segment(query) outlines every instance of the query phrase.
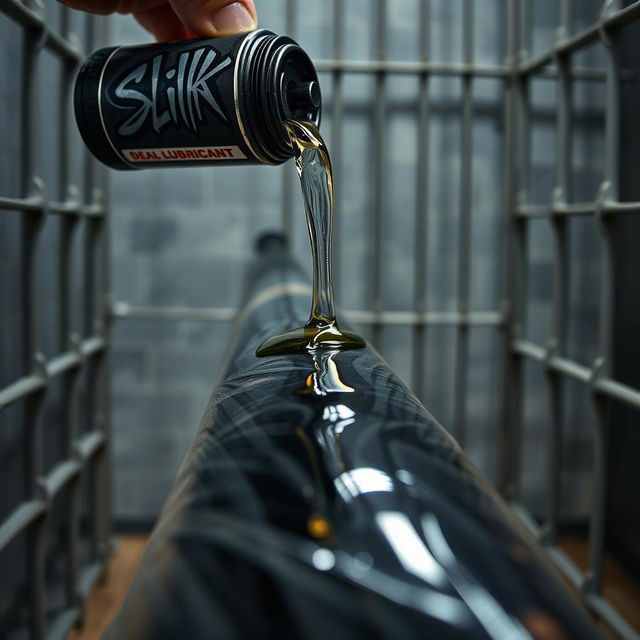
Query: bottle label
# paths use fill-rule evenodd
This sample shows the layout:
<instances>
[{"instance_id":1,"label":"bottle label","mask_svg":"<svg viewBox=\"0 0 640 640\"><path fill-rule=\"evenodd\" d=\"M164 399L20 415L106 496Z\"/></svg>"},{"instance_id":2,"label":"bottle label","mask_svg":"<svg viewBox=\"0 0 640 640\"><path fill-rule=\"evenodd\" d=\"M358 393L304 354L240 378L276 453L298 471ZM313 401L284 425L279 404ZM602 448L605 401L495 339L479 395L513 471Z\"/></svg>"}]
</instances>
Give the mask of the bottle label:
<instances>
[{"instance_id":1,"label":"bottle label","mask_svg":"<svg viewBox=\"0 0 640 640\"><path fill-rule=\"evenodd\" d=\"M112 147L129 166L139 168L158 164L221 163L253 159L239 126L235 98L234 75L239 47L246 35L236 37L196 40L117 49L108 59L102 71L99 108L103 129Z\"/></svg>"},{"instance_id":2,"label":"bottle label","mask_svg":"<svg viewBox=\"0 0 640 640\"><path fill-rule=\"evenodd\" d=\"M140 162L169 162L192 161L239 160L245 160L247 157L238 146L230 146L220 147L215 147L150 148L144 149L122 149L121 151L124 157L131 163Z\"/></svg>"},{"instance_id":3,"label":"bottle label","mask_svg":"<svg viewBox=\"0 0 640 640\"><path fill-rule=\"evenodd\" d=\"M160 53L138 65L132 70L126 71L115 83L111 100L113 106L123 113L117 127L117 133L123 137L134 137L143 130L160 137L168 129L199 131L213 118L228 123L229 117L223 108L215 79L233 62L228 55L224 56L210 46L204 46L181 52L169 63L170 56L165 53Z\"/></svg>"}]
</instances>

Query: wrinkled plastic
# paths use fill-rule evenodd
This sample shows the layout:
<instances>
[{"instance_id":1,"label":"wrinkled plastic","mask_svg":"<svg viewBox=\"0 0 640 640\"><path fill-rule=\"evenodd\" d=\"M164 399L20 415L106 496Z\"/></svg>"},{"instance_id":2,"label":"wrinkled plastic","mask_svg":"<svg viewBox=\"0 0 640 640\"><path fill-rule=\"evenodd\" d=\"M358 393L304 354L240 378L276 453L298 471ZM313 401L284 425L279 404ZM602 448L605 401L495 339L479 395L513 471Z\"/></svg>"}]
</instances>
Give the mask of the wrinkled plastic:
<instances>
[{"instance_id":1,"label":"wrinkled plastic","mask_svg":"<svg viewBox=\"0 0 640 640\"><path fill-rule=\"evenodd\" d=\"M254 350L266 337L306 322L311 294L303 276L278 248L277 238L262 243L263 254L249 276L244 308L238 318L224 373L210 400L194 443L182 466L124 606L110 630L108 638L242 638L283 637L306 638L496 638L599 638L594 626L537 545L527 535L491 487L467 461L456 444L372 348L257 358Z\"/></svg>"}]
</instances>

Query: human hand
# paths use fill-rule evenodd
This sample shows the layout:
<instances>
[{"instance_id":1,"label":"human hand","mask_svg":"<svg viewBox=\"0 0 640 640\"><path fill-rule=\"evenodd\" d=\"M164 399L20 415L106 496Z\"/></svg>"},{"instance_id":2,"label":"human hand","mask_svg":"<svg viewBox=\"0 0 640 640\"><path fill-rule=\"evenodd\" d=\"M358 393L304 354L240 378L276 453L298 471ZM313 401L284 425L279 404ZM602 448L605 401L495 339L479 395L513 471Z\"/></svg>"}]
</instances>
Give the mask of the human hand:
<instances>
[{"instance_id":1,"label":"human hand","mask_svg":"<svg viewBox=\"0 0 640 640\"><path fill-rule=\"evenodd\" d=\"M257 27L257 17L254 0L231 1L227 0L58 0L71 8L93 13L105 15L113 13L131 13L141 25L153 34L158 41L176 40L201 36L212 37L250 31Z\"/></svg>"}]
</instances>

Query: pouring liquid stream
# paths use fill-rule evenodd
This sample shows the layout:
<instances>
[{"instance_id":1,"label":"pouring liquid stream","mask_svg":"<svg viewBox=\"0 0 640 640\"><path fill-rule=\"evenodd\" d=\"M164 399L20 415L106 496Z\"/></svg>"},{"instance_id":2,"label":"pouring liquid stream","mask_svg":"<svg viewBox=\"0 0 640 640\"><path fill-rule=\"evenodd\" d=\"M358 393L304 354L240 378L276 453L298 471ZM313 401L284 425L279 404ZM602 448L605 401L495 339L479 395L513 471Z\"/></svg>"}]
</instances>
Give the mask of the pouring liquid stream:
<instances>
[{"instance_id":1,"label":"pouring liquid stream","mask_svg":"<svg viewBox=\"0 0 640 640\"><path fill-rule=\"evenodd\" d=\"M303 326L272 337L262 343L256 352L256 356L267 356L309 351L321 348L339 349L360 348L365 346L365 340L353 332L341 330L336 319L331 268L331 243L333 216L333 178L330 158L325 144L315 124L308 122L289 120L284 122L294 150L296 168L300 179L306 215L313 260L313 276L312 307L308 322Z\"/></svg>"}]
</instances>

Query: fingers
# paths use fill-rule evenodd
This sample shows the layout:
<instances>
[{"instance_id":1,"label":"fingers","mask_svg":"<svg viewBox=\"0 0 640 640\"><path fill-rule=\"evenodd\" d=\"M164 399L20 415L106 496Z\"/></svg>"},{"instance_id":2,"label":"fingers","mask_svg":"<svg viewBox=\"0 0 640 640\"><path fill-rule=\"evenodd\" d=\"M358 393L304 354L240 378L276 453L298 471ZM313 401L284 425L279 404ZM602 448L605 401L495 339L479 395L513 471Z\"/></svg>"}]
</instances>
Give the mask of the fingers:
<instances>
[{"instance_id":1,"label":"fingers","mask_svg":"<svg viewBox=\"0 0 640 640\"><path fill-rule=\"evenodd\" d=\"M172 7L169 3L143 11L134 12L135 19L148 31L153 35L158 42L162 42L192 38L194 36L181 21L175 13Z\"/></svg>"},{"instance_id":2,"label":"fingers","mask_svg":"<svg viewBox=\"0 0 640 640\"><path fill-rule=\"evenodd\" d=\"M114 12L133 13L137 20L160 41L179 39L197 36L205 36L212 37L250 31L257 27L257 16L254 0L69 0L58 0L71 8L102 14L109 14Z\"/></svg>"},{"instance_id":3,"label":"fingers","mask_svg":"<svg viewBox=\"0 0 640 640\"><path fill-rule=\"evenodd\" d=\"M170 0L173 8L178 16L190 31L202 36L218 36L251 31L257 27L257 15L253 0L245 0L233 2L226 0Z\"/></svg>"},{"instance_id":4,"label":"fingers","mask_svg":"<svg viewBox=\"0 0 640 640\"><path fill-rule=\"evenodd\" d=\"M117 10L117 0L101 0L94 2L90 0L57 0L62 4L74 9L96 14L107 15Z\"/></svg>"}]
</instances>

